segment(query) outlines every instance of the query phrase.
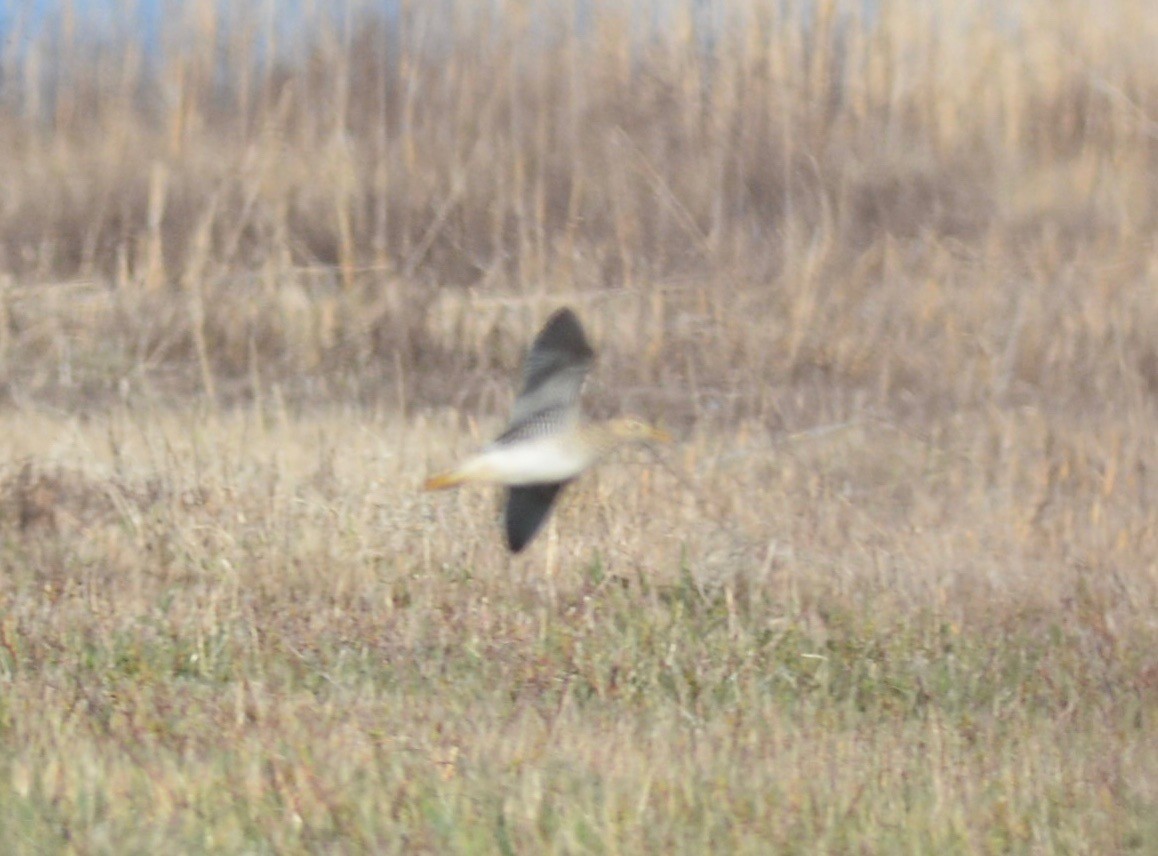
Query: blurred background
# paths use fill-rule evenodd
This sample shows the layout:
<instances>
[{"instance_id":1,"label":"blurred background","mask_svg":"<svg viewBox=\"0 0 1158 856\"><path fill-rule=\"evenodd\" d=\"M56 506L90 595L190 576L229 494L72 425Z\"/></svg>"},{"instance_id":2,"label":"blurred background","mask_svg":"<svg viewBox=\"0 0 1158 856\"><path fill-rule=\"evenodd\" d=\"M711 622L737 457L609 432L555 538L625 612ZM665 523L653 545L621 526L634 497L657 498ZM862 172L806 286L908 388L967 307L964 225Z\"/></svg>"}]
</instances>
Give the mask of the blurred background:
<instances>
[{"instance_id":1,"label":"blurred background","mask_svg":"<svg viewBox=\"0 0 1158 856\"><path fill-rule=\"evenodd\" d=\"M0 61L0 253L3 389L7 397L66 402L197 395L213 403L252 400L257 386L276 382L289 400L379 400L412 373L411 395L444 403L494 384L500 407L527 336L555 303L574 302L593 327L626 397L675 421L752 418L789 431L869 406L899 419L990 401L1037 401L1072 410L1151 404L1158 386L1152 236L1155 214L1156 18L1144 2L781 2L559 2L171 3L8 2Z\"/></svg>"},{"instance_id":2,"label":"blurred background","mask_svg":"<svg viewBox=\"0 0 1158 856\"><path fill-rule=\"evenodd\" d=\"M854 853L1158 853L1158 485L1158 18L1152 0L635 0L188 2L0 0L0 833L7 852ZM664 424L679 440L655 455L627 451L569 487L546 532L515 561L502 548L492 492L421 493L423 479L495 435L506 417L527 341L558 305L574 306L600 355L585 400L596 414L628 411Z\"/></svg>"}]
</instances>

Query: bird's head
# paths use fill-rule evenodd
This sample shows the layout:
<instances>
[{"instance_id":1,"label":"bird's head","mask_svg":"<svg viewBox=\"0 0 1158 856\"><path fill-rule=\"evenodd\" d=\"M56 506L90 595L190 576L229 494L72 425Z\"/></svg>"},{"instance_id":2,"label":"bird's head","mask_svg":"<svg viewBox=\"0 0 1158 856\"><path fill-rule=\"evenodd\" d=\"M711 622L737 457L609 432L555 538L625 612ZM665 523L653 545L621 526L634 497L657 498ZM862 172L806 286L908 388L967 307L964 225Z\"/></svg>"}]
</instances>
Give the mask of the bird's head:
<instances>
[{"instance_id":1,"label":"bird's head","mask_svg":"<svg viewBox=\"0 0 1158 856\"><path fill-rule=\"evenodd\" d=\"M626 417L613 420L607 425L612 437L621 442L656 442L667 443L672 441L672 436L662 429L651 425L639 419L631 417Z\"/></svg>"}]
</instances>

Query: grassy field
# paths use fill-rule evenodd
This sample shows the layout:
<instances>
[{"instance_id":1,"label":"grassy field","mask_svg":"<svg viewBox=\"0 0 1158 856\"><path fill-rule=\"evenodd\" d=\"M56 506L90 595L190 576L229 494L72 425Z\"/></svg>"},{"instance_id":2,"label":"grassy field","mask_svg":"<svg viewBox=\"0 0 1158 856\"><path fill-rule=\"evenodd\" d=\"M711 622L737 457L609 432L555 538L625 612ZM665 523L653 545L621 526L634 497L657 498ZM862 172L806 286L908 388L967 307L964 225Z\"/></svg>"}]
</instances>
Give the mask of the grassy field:
<instances>
[{"instance_id":1,"label":"grassy field","mask_svg":"<svg viewBox=\"0 0 1158 856\"><path fill-rule=\"evenodd\" d=\"M27 48L0 48L0 839L5 853L1158 853L1158 28L1148 3L1027 0L1009 17L937 3L897 0L864 23L844 4L733 3L711 42L677 11L661 32L645 32L605 2L575 25L565 4L507 3L493 19L462 2L449 22L407 5L395 36L371 17L318 21L299 44L280 43L258 13L184 3L158 56L119 43L89 45L68 21ZM549 311L574 305L601 355L587 395L592 413L631 412L665 424L679 439L667 449L625 451L570 490L546 532L518 559L503 551L493 491L422 494L421 481L501 429L524 348Z\"/></svg>"}]
</instances>

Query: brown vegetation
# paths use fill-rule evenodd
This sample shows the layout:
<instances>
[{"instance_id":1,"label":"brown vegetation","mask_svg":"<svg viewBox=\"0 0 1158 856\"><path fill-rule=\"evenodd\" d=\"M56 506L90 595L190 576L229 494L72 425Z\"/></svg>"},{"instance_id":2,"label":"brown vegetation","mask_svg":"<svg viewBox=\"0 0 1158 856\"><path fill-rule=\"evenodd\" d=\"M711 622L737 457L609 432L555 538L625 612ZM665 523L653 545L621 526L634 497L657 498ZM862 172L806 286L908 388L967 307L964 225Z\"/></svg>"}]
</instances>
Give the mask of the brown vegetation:
<instances>
[{"instance_id":1,"label":"brown vegetation","mask_svg":"<svg viewBox=\"0 0 1158 856\"><path fill-rule=\"evenodd\" d=\"M647 38L607 3L580 29L553 4L508 4L494 20L459 3L450 23L411 3L395 30L371 18L311 26L304 44L278 53L256 13L222 21L208 2L185 4L157 58L62 31L60 44L0 50L0 437L0 837L12 851L718 852L1153 852L1158 846L1158 433L1158 21L1146 3L1023 2L1011 18L916 0L890 3L869 23L824 0L787 13L779 3L731 3L734 26L709 44L680 13ZM525 560L505 557L486 491L430 498L415 488L503 420L527 338L557 304L576 306L601 354L589 396L593 411L634 409L681 434L675 453L626 455L577 488Z\"/></svg>"}]
</instances>

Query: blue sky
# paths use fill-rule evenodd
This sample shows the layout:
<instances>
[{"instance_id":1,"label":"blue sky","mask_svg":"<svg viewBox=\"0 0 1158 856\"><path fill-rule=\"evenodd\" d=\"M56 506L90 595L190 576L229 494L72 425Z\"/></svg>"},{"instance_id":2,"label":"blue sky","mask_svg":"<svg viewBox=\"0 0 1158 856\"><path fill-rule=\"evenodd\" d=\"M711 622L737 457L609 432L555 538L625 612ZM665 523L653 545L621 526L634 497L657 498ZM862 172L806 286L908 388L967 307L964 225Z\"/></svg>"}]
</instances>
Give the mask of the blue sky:
<instances>
[{"instance_id":1,"label":"blue sky","mask_svg":"<svg viewBox=\"0 0 1158 856\"><path fill-rule=\"evenodd\" d=\"M180 0L0 0L0 31L7 39L18 27L26 33L43 33L45 29L53 27L65 10L72 10L79 24L78 30L101 40L134 31L145 41L155 40L166 14L172 14L199 0L184 2ZM348 7L396 9L400 0L279 0L216 0L222 9L246 7L262 12L272 11L283 26L292 28L307 8L321 9L332 6L338 9Z\"/></svg>"},{"instance_id":2,"label":"blue sky","mask_svg":"<svg viewBox=\"0 0 1158 856\"><path fill-rule=\"evenodd\" d=\"M378 9L394 14L405 0L0 0L0 37L6 41L5 47L13 48L12 38L27 39L29 35L52 37L64 11L71 10L77 22L75 33L96 41L120 40L126 37L139 39L151 50L158 48L166 16L181 14L206 2L215 2L225 18L237 12L273 17L274 26L282 39L294 33L303 17L316 15L319 10L333 9L337 15L346 10ZM716 30L729 18L729 0L562 0L574 10L579 22L601 6L612 8L620 4L630 5L641 36L662 28L668 10L691 7L695 19L704 29L704 36ZM452 7L456 5L498 9L510 0L411 0L430 6ZM842 6L849 10L859 7L871 20L880 0L843 0ZM968 5L986 5L1000 0L963 0Z\"/></svg>"}]
</instances>

